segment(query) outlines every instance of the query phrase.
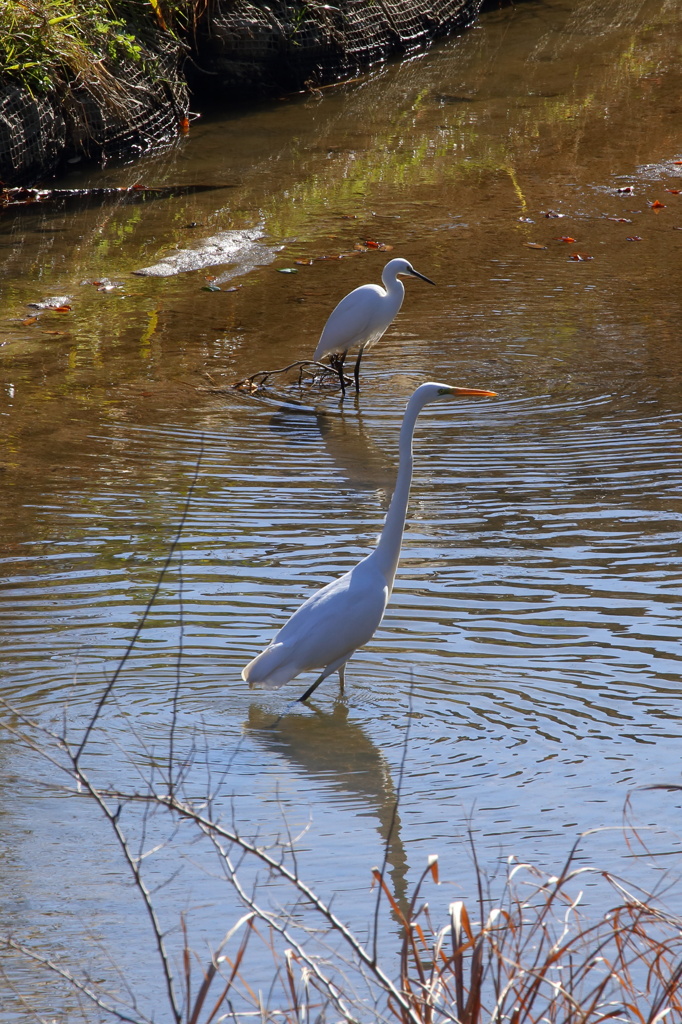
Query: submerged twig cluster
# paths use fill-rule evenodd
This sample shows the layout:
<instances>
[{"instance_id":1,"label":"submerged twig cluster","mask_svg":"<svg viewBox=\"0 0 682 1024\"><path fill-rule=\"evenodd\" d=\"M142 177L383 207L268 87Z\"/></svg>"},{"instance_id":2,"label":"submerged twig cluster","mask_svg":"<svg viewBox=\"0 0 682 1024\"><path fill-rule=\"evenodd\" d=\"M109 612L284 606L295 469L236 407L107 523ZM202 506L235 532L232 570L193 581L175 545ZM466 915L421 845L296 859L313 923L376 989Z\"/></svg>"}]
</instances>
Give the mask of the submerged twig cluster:
<instances>
[{"instance_id":1,"label":"submerged twig cluster","mask_svg":"<svg viewBox=\"0 0 682 1024\"><path fill-rule=\"evenodd\" d=\"M250 394L254 394L262 390L271 388L274 379L286 381L286 375L290 376L290 384L300 389L307 388L316 388L323 389L340 387L340 378L337 370L318 361L308 360L300 360L281 368L270 370L261 370L233 383L231 387ZM347 385L352 384L352 379L348 377L343 377Z\"/></svg>"}]
</instances>

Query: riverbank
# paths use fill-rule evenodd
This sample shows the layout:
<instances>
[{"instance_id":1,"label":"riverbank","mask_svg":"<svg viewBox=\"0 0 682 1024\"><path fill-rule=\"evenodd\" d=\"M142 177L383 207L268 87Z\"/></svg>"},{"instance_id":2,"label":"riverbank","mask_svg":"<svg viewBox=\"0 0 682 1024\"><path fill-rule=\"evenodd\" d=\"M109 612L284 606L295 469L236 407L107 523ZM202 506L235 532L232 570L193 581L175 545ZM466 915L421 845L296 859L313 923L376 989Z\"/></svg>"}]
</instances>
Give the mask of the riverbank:
<instances>
[{"instance_id":1,"label":"riverbank","mask_svg":"<svg viewBox=\"0 0 682 1024\"><path fill-rule=\"evenodd\" d=\"M69 163L85 159L103 164L113 159L131 159L169 144L188 129L190 102L200 111L205 104L317 87L353 75L377 61L423 48L436 39L473 23L484 0L394 0L382 3L348 0L335 7L285 0L267 5L242 0L201 6L191 0L151 0L145 5L124 0L32 0L23 4L10 0L0 11L0 181L7 185L31 185L59 174Z\"/></svg>"}]
</instances>

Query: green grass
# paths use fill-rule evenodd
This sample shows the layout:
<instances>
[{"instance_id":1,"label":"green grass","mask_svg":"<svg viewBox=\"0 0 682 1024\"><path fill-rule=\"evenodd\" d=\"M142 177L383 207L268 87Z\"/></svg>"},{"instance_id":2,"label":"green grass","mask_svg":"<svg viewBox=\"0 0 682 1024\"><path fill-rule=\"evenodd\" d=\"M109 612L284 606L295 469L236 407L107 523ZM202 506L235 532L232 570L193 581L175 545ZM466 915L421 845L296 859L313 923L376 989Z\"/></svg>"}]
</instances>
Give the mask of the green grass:
<instances>
[{"instance_id":1,"label":"green grass","mask_svg":"<svg viewBox=\"0 0 682 1024\"><path fill-rule=\"evenodd\" d=\"M140 71L153 71L154 55L145 44L154 28L171 36L184 30L193 16L193 4L188 0L116 0L5 0L0 6L0 82L18 84L37 94L45 94L72 84L88 84L99 81L122 64L139 66Z\"/></svg>"}]
</instances>

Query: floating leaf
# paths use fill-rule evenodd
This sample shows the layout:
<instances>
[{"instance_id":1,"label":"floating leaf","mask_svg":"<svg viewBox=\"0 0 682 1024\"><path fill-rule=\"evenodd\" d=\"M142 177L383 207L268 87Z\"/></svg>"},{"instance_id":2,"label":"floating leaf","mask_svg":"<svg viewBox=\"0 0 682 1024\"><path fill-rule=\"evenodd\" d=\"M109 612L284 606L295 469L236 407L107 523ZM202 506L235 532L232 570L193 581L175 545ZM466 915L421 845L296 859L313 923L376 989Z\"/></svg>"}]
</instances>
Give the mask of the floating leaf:
<instances>
[{"instance_id":1,"label":"floating leaf","mask_svg":"<svg viewBox=\"0 0 682 1024\"><path fill-rule=\"evenodd\" d=\"M556 238L556 240L566 243L575 243L576 239L570 236L561 236Z\"/></svg>"},{"instance_id":2,"label":"floating leaf","mask_svg":"<svg viewBox=\"0 0 682 1024\"><path fill-rule=\"evenodd\" d=\"M532 249L537 249L542 250L547 249L547 246L539 243L533 242L525 242L525 246Z\"/></svg>"},{"instance_id":3,"label":"floating leaf","mask_svg":"<svg viewBox=\"0 0 682 1024\"><path fill-rule=\"evenodd\" d=\"M595 257L584 253L580 253L576 252L576 253L571 254L570 259L576 261L586 261L591 260Z\"/></svg>"},{"instance_id":4,"label":"floating leaf","mask_svg":"<svg viewBox=\"0 0 682 1024\"><path fill-rule=\"evenodd\" d=\"M667 188L664 190L672 194L677 195L682 193L682 190L678 189L669 189Z\"/></svg>"},{"instance_id":5,"label":"floating leaf","mask_svg":"<svg viewBox=\"0 0 682 1024\"><path fill-rule=\"evenodd\" d=\"M560 219L565 217L566 215L550 209L551 210L545 211L541 211L545 217L550 218Z\"/></svg>"},{"instance_id":6,"label":"floating leaf","mask_svg":"<svg viewBox=\"0 0 682 1024\"><path fill-rule=\"evenodd\" d=\"M297 273L298 271L294 268L278 268L278 272L282 273L289 274Z\"/></svg>"},{"instance_id":7,"label":"floating leaf","mask_svg":"<svg viewBox=\"0 0 682 1024\"><path fill-rule=\"evenodd\" d=\"M650 208L655 209L660 209L665 208L665 204L662 203L658 200L654 200L653 202L649 203Z\"/></svg>"},{"instance_id":8,"label":"floating leaf","mask_svg":"<svg viewBox=\"0 0 682 1024\"><path fill-rule=\"evenodd\" d=\"M25 319L20 322L24 326L28 326L33 324L37 322L39 318L38 316L33 316Z\"/></svg>"},{"instance_id":9,"label":"floating leaf","mask_svg":"<svg viewBox=\"0 0 682 1024\"><path fill-rule=\"evenodd\" d=\"M216 284L210 282L203 286L201 290L212 292L220 292L221 288Z\"/></svg>"},{"instance_id":10,"label":"floating leaf","mask_svg":"<svg viewBox=\"0 0 682 1024\"><path fill-rule=\"evenodd\" d=\"M626 240L631 241L637 241L642 240L641 236L627 236Z\"/></svg>"},{"instance_id":11,"label":"floating leaf","mask_svg":"<svg viewBox=\"0 0 682 1024\"><path fill-rule=\"evenodd\" d=\"M609 217L608 220L619 223L633 223L632 219L621 217Z\"/></svg>"},{"instance_id":12,"label":"floating leaf","mask_svg":"<svg viewBox=\"0 0 682 1024\"><path fill-rule=\"evenodd\" d=\"M522 216L518 218L518 221L522 223L528 223L530 224L535 223L534 219L527 217Z\"/></svg>"},{"instance_id":13,"label":"floating leaf","mask_svg":"<svg viewBox=\"0 0 682 1024\"><path fill-rule=\"evenodd\" d=\"M310 257L309 259L305 259L301 258L303 259L296 259L294 262L298 265L312 265L314 261Z\"/></svg>"},{"instance_id":14,"label":"floating leaf","mask_svg":"<svg viewBox=\"0 0 682 1024\"><path fill-rule=\"evenodd\" d=\"M631 186L626 186L617 188L615 192L622 194L632 194L634 191L634 186L630 185Z\"/></svg>"}]
</instances>

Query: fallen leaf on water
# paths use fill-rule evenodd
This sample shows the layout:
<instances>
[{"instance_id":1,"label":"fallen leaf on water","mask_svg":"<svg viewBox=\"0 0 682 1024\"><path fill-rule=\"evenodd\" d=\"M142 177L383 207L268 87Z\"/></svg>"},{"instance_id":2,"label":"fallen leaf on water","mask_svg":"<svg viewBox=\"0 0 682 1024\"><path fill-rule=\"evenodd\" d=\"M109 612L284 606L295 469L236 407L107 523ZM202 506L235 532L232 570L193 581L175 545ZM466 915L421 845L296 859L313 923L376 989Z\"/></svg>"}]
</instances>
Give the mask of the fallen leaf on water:
<instances>
[{"instance_id":1,"label":"fallen leaf on water","mask_svg":"<svg viewBox=\"0 0 682 1024\"><path fill-rule=\"evenodd\" d=\"M534 249L538 249L542 250L547 249L547 246L539 243L533 242L524 243L526 247Z\"/></svg>"},{"instance_id":2,"label":"fallen leaf on water","mask_svg":"<svg viewBox=\"0 0 682 1024\"><path fill-rule=\"evenodd\" d=\"M641 236L627 236L626 240L631 241L637 241L642 240Z\"/></svg>"},{"instance_id":3,"label":"fallen leaf on water","mask_svg":"<svg viewBox=\"0 0 682 1024\"><path fill-rule=\"evenodd\" d=\"M72 308L71 305L66 304L57 307L53 307L54 311L62 313L66 312L70 312Z\"/></svg>"},{"instance_id":4,"label":"fallen leaf on water","mask_svg":"<svg viewBox=\"0 0 682 1024\"><path fill-rule=\"evenodd\" d=\"M665 208L665 204L664 204L657 200L652 201L654 202L649 203L650 208L654 209L658 209Z\"/></svg>"},{"instance_id":5,"label":"fallen leaf on water","mask_svg":"<svg viewBox=\"0 0 682 1024\"><path fill-rule=\"evenodd\" d=\"M212 283L207 283L209 284L203 285L201 290L212 292L220 292L221 288L216 284Z\"/></svg>"},{"instance_id":6,"label":"fallen leaf on water","mask_svg":"<svg viewBox=\"0 0 682 1024\"><path fill-rule=\"evenodd\" d=\"M66 336L67 332L56 330L47 330L45 329L40 332L47 335Z\"/></svg>"},{"instance_id":7,"label":"fallen leaf on water","mask_svg":"<svg viewBox=\"0 0 682 1024\"><path fill-rule=\"evenodd\" d=\"M520 216L518 219L519 222L532 224L536 222L531 218L529 217Z\"/></svg>"},{"instance_id":8,"label":"fallen leaf on water","mask_svg":"<svg viewBox=\"0 0 682 1024\"><path fill-rule=\"evenodd\" d=\"M674 163L676 165L682 165L682 160L675 160Z\"/></svg>"},{"instance_id":9,"label":"fallen leaf on water","mask_svg":"<svg viewBox=\"0 0 682 1024\"><path fill-rule=\"evenodd\" d=\"M578 261L586 261L591 260L595 257L584 253L573 253L570 257L571 260Z\"/></svg>"},{"instance_id":10,"label":"fallen leaf on water","mask_svg":"<svg viewBox=\"0 0 682 1024\"><path fill-rule=\"evenodd\" d=\"M570 236L561 236L556 238L556 240L566 243L575 243L576 239Z\"/></svg>"},{"instance_id":11,"label":"fallen leaf on water","mask_svg":"<svg viewBox=\"0 0 682 1024\"><path fill-rule=\"evenodd\" d=\"M681 194L682 190L678 189L667 189L666 187L665 191L676 195Z\"/></svg>"},{"instance_id":12,"label":"fallen leaf on water","mask_svg":"<svg viewBox=\"0 0 682 1024\"><path fill-rule=\"evenodd\" d=\"M391 251L394 246L368 239L361 243L354 243L354 250L362 252L369 250L386 251Z\"/></svg>"},{"instance_id":13,"label":"fallen leaf on water","mask_svg":"<svg viewBox=\"0 0 682 1024\"><path fill-rule=\"evenodd\" d=\"M550 218L560 219L565 217L566 215L553 210L546 211L541 211L545 217Z\"/></svg>"},{"instance_id":14,"label":"fallen leaf on water","mask_svg":"<svg viewBox=\"0 0 682 1024\"><path fill-rule=\"evenodd\" d=\"M617 188L616 191L617 193L626 194L630 194L634 192L634 186L626 186Z\"/></svg>"},{"instance_id":15,"label":"fallen leaf on water","mask_svg":"<svg viewBox=\"0 0 682 1024\"><path fill-rule=\"evenodd\" d=\"M38 316L32 316L34 317L29 317L21 321L22 326L28 326L33 324L37 322L39 318Z\"/></svg>"},{"instance_id":16,"label":"fallen leaf on water","mask_svg":"<svg viewBox=\"0 0 682 1024\"><path fill-rule=\"evenodd\" d=\"M298 265L312 265L313 261L313 259L296 259L294 262Z\"/></svg>"},{"instance_id":17,"label":"fallen leaf on water","mask_svg":"<svg viewBox=\"0 0 682 1024\"><path fill-rule=\"evenodd\" d=\"M278 268L278 272L282 273L289 274L297 273L298 271L294 268Z\"/></svg>"},{"instance_id":18,"label":"fallen leaf on water","mask_svg":"<svg viewBox=\"0 0 682 1024\"><path fill-rule=\"evenodd\" d=\"M357 219L357 215L342 215L342 219Z\"/></svg>"},{"instance_id":19,"label":"fallen leaf on water","mask_svg":"<svg viewBox=\"0 0 682 1024\"><path fill-rule=\"evenodd\" d=\"M621 217L609 217L608 220L619 223L632 223L632 219Z\"/></svg>"}]
</instances>

